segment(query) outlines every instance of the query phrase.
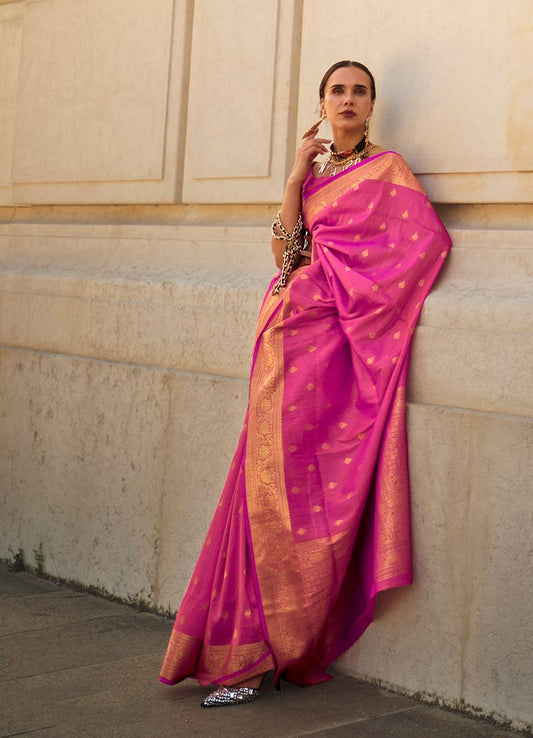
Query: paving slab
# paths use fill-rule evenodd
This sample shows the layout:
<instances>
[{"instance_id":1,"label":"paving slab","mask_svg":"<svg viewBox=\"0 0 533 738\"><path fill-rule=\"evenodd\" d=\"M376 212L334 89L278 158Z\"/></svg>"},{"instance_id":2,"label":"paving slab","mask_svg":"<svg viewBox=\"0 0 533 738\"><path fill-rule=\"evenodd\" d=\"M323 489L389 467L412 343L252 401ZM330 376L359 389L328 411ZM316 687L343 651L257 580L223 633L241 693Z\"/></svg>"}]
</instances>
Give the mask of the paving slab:
<instances>
[{"instance_id":1,"label":"paving slab","mask_svg":"<svg viewBox=\"0 0 533 738\"><path fill-rule=\"evenodd\" d=\"M199 706L207 691L191 679L174 687L162 686L156 679L173 622L148 613L137 613L129 607L38 578L28 573L12 573L0 564L0 737L29 735L33 738L199 738L295 738L307 736L330 738L393 738L512 738L517 732L434 707L339 674L333 681L307 689L283 682L279 692L266 682L257 701L249 705L206 710Z\"/></svg>"}]
</instances>

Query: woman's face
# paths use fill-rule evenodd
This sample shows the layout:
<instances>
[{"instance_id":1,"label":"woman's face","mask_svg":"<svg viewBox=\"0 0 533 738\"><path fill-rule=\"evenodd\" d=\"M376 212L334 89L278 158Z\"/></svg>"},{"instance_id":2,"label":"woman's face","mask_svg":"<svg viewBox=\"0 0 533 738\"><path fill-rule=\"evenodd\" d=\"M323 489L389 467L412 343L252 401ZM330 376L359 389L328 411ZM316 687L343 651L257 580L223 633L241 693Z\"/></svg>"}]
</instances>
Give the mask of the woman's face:
<instances>
[{"instance_id":1,"label":"woman's face","mask_svg":"<svg viewBox=\"0 0 533 738\"><path fill-rule=\"evenodd\" d=\"M322 114L326 113L328 120L334 129L339 129L346 133L353 131L363 131L365 122L373 111L374 103L371 99L370 79L364 71L352 66L338 68L332 73L326 83L323 100L321 102Z\"/></svg>"}]
</instances>

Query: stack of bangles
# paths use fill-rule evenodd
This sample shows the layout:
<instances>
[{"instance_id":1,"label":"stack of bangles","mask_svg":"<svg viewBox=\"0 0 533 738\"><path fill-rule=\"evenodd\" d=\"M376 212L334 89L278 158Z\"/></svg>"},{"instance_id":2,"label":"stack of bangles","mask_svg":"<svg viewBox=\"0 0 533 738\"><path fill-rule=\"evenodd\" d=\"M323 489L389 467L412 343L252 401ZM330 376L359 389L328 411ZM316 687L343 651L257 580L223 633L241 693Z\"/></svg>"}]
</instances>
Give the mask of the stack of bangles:
<instances>
[{"instance_id":1,"label":"stack of bangles","mask_svg":"<svg viewBox=\"0 0 533 738\"><path fill-rule=\"evenodd\" d=\"M307 239L304 240L304 247L302 248L300 236L304 230L301 214L297 215L299 216L291 234L286 230L281 222L279 211L271 229L273 237L278 240L286 242L286 246L283 255L283 262L280 276L272 291L273 295L278 294L282 288L286 286L288 277L294 267L297 256L311 257L311 252L305 248L307 244Z\"/></svg>"}]
</instances>

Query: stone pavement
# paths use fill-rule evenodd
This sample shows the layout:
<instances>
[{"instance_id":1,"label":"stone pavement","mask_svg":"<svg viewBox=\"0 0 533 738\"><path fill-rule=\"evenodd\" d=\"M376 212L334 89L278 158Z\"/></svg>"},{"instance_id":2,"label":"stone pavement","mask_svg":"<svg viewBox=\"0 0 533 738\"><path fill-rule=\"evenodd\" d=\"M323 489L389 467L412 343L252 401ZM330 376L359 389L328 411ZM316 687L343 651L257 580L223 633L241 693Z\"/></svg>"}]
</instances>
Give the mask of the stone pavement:
<instances>
[{"instance_id":1,"label":"stone pavement","mask_svg":"<svg viewBox=\"0 0 533 738\"><path fill-rule=\"evenodd\" d=\"M316 738L432 738L510 738L518 733L433 707L340 675L328 683L304 689L283 682L281 693L266 685L257 702L244 706L206 710L198 706L207 690L190 681L172 688L158 684L157 675L172 622L38 577L28 573L13 573L0 563L0 736L30 735L35 738L77 738L82 736L128 738L231 738L239 736L281 738L312 736Z\"/></svg>"}]
</instances>

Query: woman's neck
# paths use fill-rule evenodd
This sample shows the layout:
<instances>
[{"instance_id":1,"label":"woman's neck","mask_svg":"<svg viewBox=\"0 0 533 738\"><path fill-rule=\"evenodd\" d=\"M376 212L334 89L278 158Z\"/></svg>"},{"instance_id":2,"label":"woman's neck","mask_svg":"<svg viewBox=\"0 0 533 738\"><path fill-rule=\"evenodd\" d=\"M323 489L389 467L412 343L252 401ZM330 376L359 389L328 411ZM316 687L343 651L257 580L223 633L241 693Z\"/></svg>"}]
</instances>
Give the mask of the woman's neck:
<instances>
[{"instance_id":1,"label":"woman's neck","mask_svg":"<svg viewBox=\"0 0 533 738\"><path fill-rule=\"evenodd\" d=\"M333 146L335 151L338 152L346 151L354 148L362 139L364 135L364 128L356 134L352 132L345 135L343 131L333 135Z\"/></svg>"}]
</instances>

